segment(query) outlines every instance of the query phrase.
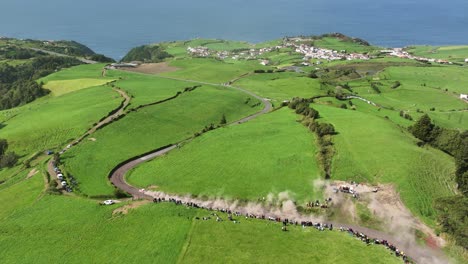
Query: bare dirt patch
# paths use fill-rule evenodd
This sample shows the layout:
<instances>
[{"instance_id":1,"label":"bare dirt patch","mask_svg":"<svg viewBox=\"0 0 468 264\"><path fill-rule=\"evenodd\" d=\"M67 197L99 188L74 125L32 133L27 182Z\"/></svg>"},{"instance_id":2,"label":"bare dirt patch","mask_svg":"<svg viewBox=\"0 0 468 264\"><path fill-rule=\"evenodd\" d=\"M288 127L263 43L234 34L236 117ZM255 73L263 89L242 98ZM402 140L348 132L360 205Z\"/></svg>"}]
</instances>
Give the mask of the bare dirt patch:
<instances>
[{"instance_id":1,"label":"bare dirt patch","mask_svg":"<svg viewBox=\"0 0 468 264\"><path fill-rule=\"evenodd\" d=\"M129 210L138 208L139 207L145 204L150 203L150 201L146 200L141 200L139 201L133 202L124 206L118 208L113 211L113 215L120 214L128 214Z\"/></svg>"},{"instance_id":2,"label":"bare dirt patch","mask_svg":"<svg viewBox=\"0 0 468 264\"><path fill-rule=\"evenodd\" d=\"M413 241L416 239L415 230L418 230L423 233L432 248L442 248L446 243L443 238L437 236L434 231L411 213L403 203L398 192L393 185L385 184L370 185L362 184L351 184L347 182L339 181L334 181L326 184L325 194L332 198L334 202L334 206L343 207L349 207L349 203L340 202L354 195L337 191L342 186L346 186L352 188L353 192L357 194L361 202L364 202L375 217L382 221L384 229L399 235L403 239L407 241Z\"/></svg>"},{"instance_id":3,"label":"bare dirt patch","mask_svg":"<svg viewBox=\"0 0 468 264\"><path fill-rule=\"evenodd\" d=\"M38 170L35 168L31 170L28 174L26 178L28 179L32 177L38 173Z\"/></svg>"},{"instance_id":4,"label":"bare dirt patch","mask_svg":"<svg viewBox=\"0 0 468 264\"><path fill-rule=\"evenodd\" d=\"M136 72L148 74L158 74L167 72L171 72L179 70L179 68L175 67L169 66L168 62L162 62L160 63L145 63L138 66L134 68L126 68L123 70L134 72Z\"/></svg>"},{"instance_id":5,"label":"bare dirt patch","mask_svg":"<svg viewBox=\"0 0 468 264\"><path fill-rule=\"evenodd\" d=\"M97 139L95 138L90 138L87 140L95 142Z\"/></svg>"}]
</instances>

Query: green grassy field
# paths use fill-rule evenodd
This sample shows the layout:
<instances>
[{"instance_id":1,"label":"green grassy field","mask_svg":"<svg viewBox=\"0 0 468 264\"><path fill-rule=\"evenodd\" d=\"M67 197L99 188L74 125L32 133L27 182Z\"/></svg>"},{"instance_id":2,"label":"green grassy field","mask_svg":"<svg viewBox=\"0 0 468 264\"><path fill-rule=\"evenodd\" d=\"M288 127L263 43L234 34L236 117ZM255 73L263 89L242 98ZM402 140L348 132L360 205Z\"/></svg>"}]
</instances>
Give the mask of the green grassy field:
<instances>
[{"instance_id":1,"label":"green grassy field","mask_svg":"<svg viewBox=\"0 0 468 264\"><path fill-rule=\"evenodd\" d=\"M111 263L174 263L178 262L189 263L212 262L235 263L271 263L271 261L302 263L308 263L312 260L324 263L334 263L346 260L350 263L400 263L399 260L382 247L368 246L344 233L336 232L320 232L313 229L291 228L290 232L281 232L279 224L262 222L258 220L241 220L239 225L228 221L222 222L195 220L195 216L208 216L209 212L192 210L170 204L146 204L137 209L130 209L129 213L113 215L111 211L123 205L99 206L96 201L80 198L47 195L41 199L24 207L15 201L16 209L2 220L0 240L2 247L0 254L3 263L17 263L18 259L23 263L88 263L92 262ZM18 198L10 196L4 202L12 202ZM4 213L5 203L1 207ZM19 192L25 194L24 190Z\"/></svg>"},{"instance_id":2,"label":"green grassy field","mask_svg":"<svg viewBox=\"0 0 468 264\"><path fill-rule=\"evenodd\" d=\"M312 106L319 111L323 120L333 124L338 133L334 138L336 153L332 165L332 179L347 180L353 180L358 182L385 183L391 183L395 184L406 206L414 213L430 224L434 225L435 212L432 206L435 199L439 197L452 195L455 189L454 174L455 167L453 159L445 153L428 147L424 148L418 147L415 140L403 129L398 127L389 120L363 112L343 109L322 105L315 104Z\"/></svg>"},{"instance_id":3,"label":"green grassy field","mask_svg":"<svg viewBox=\"0 0 468 264\"><path fill-rule=\"evenodd\" d=\"M51 91L52 96L58 96L79 90L90 87L99 86L104 85L112 80L100 79L96 79L83 78L83 79L63 80L49 81L43 87Z\"/></svg>"},{"instance_id":4,"label":"green grassy field","mask_svg":"<svg viewBox=\"0 0 468 264\"><path fill-rule=\"evenodd\" d=\"M187 250L179 260L183 263L199 263L203 262L216 263L401 263L401 261L390 254L386 249L376 246L368 246L344 233L338 231L330 232L320 232L314 229L303 229L299 227L291 227L289 232L281 232L279 224L261 222L257 220L241 220L240 224L224 221L216 224L211 221L199 221L194 222L191 233L190 241L187 245Z\"/></svg>"},{"instance_id":5,"label":"green grassy field","mask_svg":"<svg viewBox=\"0 0 468 264\"><path fill-rule=\"evenodd\" d=\"M26 179L26 174L20 175L24 180L20 181L13 185L6 188L0 188L0 221L3 225L5 219L6 219L13 214L18 211L24 210L31 207L44 189L44 180L42 175L39 173L28 179ZM0 234L0 242L2 236Z\"/></svg>"},{"instance_id":6,"label":"green grassy field","mask_svg":"<svg viewBox=\"0 0 468 264\"><path fill-rule=\"evenodd\" d=\"M182 92L185 88L197 85L196 83L192 83L181 81L166 79L158 77L158 76L143 74L121 71L108 71L106 76L119 79L115 84L115 86L125 90L129 95L133 97L130 103L130 108L159 101L173 96L180 91Z\"/></svg>"},{"instance_id":7,"label":"green grassy field","mask_svg":"<svg viewBox=\"0 0 468 264\"><path fill-rule=\"evenodd\" d=\"M256 74L243 78L233 84L235 85L251 91L263 97L272 99L275 102L281 102L284 100L289 100L294 97L309 98L316 95L326 94L327 91L320 90L319 80L306 77L296 73L285 72L283 73L272 73Z\"/></svg>"},{"instance_id":8,"label":"green grassy field","mask_svg":"<svg viewBox=\"0 0 468 264\"><path fill-rule=\"evenodd\" d=\"M432 107L437 111L441 111L462 110L468 107L467 103L459 99L459 94L468 91L462 84L468 81L462 69L457 67L390 67L379 73L377 79L370 80L364 79L349 82L350 87L361 96L385 107L408 111L415 113L418 109L427 113ZM381 93L378 93L371 88L370 81L380 83L378 86ZM398 80L402 85L394 89L390 87Z\"/></svg>"},{"instance_id":9,"label":"green grassy field","mask_svg":"<svg viewBox=\"0 0 468 264\"><path fill-rule=\"evenodd\" d=\"M144 164L137 168L128 175L127 180L132 184L143 187L157 185L160 190L171 193L188 194L213 197L220 196L234 199L255 200L266 196L270 193L276 195L281 192L289 192L293 198L301 201L320 198L321 194L314 193L313 181L320 178L321 173L315 157L317 150L314 136L301 124L296 121L299 117L288 109L282 109L260 117L245 124L220 129L206 134L160 158Z\"/></svg>"},{"instance_id":10,"label":"green grassy field","mask_svg":"<svg viewBox=\"0 0 468 264\"><path fill-rule=\"evenodd\" d=\"M259 69L275 69L260 65L258 60L225 60L190 58L186 47L204 46L214 50L230 50L277 45L281 40L254 45L245 42L198 39L184 42L161 43L175 57L167 62L181 69L156 76L122 71L107 71L104 78L102 70L105 64L82 65L62 70L40 79L52 93L26 105L0 112L0 137L8 140L10 148L21 156L16 167L0 169L0 258L2 263L85 263L90 262L119 263L201 263L402 263L383 248L366 245L344 233L291 227L289 232L281 232L281 224L241 218L239 223L196 220L211 212L164 204L148 204L129 210L128 214L112 214L114 210L131 202L101 207L95 199L114 196L114 189L107 177L111 169L126 159L190 137L211 123L218 124L224 113L229 123L259 111L263 107L257 99L228 87L204 85L173 100L133 111L96 132L61 156L65 171L77 179L79 186L72 195L44 195L45 166L49 157L43 154L32 160L30 168L23 165L23 161L47 149L57 150L77 138L124 100L111 87L123 88L132 98L129 109L168 98L198 83L162 78L167 77L213 83L223 83ZM406 129L415 122L400 117L401 109L416 119L426 112L438 126L463 130L468 128L468 104L459 99L459 93L468 93L466 67L452 66L425 66L393 57L360 62L338 61L319 65L319 72L354 69L363 77L330 78L328 87L321 89L320 81L294 72L255 74L245 76L233 84L271 100L274 105L297 96L306 98L324 94L347 82L358 95L384 106L379 108L356 99L341 101L332 96L318 99L311 105L320 112L319 122L331 122L338 133L332 137L335 153L332 164L331 180L353 180L359 182L393 184L407 207L418 217L433 228L437 227L434 201L440 197L453 195L456 189L454 178L455 165L452 157L428 146L418 147L415 139ZM223 127L197 137L166 155L141 165L127 175L127 180L134 186L156 188L165 192L256 201L260 198L285 192L298 203L324 197L320 190L314 190L314 180L324 178L317 159L318 148L315 135L297 121L300 117L285 107L240 125ZM460 61L468 49L461 47L415 47L414 53ZM316 46L350 52L372 52L375 48L330 38L314 41ZM275 66L280 67L302 62L302 55L283 50L264 54ZM356 212L366 225L377 225L371 211L359 204ZM380 94L370 87L372 81L379 83ZM396 80L402 83L398 88L391 89ZM40 170L33 176L27 176L34 169ZM302 69L309 71L315 69L313 65ZM348 109L339 108L344 102Z\"/></svg>"},{"instance_id":11,"label":"green grassy field","mask_svg":"<svg viewBox=\"0 0 468 264\"><path fill-rule=\"evenodd\" d=\"M118 106L122 99L118 94L109 87L99 86L80 90L75 92L69 93L59 97L44 97L34 102L13 110L0 111L0 115L10 119L2 124L4 127L0 129L0 138L4 138L8 140L11 149L21 155L29 155L37 151L61 147L68 142L80 136L96 122L110 111Z\"/></svg>"},{"instance_id":12,"label":"green grassy field","mask_svg":"<svg viewBox=\"0 0 468 264\"><path fill-rule=\"evenodd\" d=\"M217 83L221 83L229 81L244 74L251 72L256 69L267 69L267 67L260 65L258 61L239 61L228 63L212 59L192 58L194 59L188 59L171 61L169 65L180 68L180 70L173 72L160 74L166 76L192 80Z\"/></svg>"},{"instance_id":13,"label":"green grassy field","mask_svg":"<svg viewBox=\"0 0 468 264\"><path fill-rule=\"evenodd\" d=\"M45 83L56 80L68 80L85 79L83 78L90 79L100 79L113 80L110 78L102 77L102 69L106 64L99 63L97 64L85 64L76 66L61 70L57 72L40 79L42 81Z\"/></svg>"},{"instance_id":14,"label":"green grassy field","mask_svg":"<svg viewBox=\"0 0 468 264\"><path fill-rule=\"evenodd\" d=\"M465 59L468 58L468 46L412 46L406 49L410 53L422 57L440 59L444 59L455 62L464 62Z\"/></svg>"},{"instance_id":15,"label":"green grassy field","mask_svg":"<svg viewBox=\"0 0 468 264\"><path fill-rule=\"evenodd\" d=\"M113 193L113 188L108 181L107 177L110 170L120 162L132 157L187 138L198 132L211 123L218 124L224 112L228 121L233 121L260 110L262 106L251 107L258 100L251 98L249 104L245 103L246 99L251 97L230 88L204 86L192 92L184 94L174 100L161 104L140 109L136 112L132 112L120 120L109 125L92 135L97 141L86 141L67 152L62 156L68 171L77 178L82 192L89 195L109 195Z\"/></svg>"}]
</instances>

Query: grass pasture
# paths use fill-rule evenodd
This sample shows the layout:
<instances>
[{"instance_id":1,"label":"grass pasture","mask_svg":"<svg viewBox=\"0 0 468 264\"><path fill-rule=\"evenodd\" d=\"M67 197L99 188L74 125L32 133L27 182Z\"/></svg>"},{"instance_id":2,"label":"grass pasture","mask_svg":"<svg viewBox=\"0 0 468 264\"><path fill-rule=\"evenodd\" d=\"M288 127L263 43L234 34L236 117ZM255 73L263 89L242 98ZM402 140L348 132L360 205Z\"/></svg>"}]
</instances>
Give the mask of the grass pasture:
<instances>
[{"instance_id":1,"label":"grass pasture","mask_svg":"<svg viewBox=\"0 0 468 264\"><path fill-rule=\"evenodd\" d=\"M50 90L53 96L58 96L86 88L91 87L103 85L107 83L112 80L100 79L82 78L84 79L62 80L56 80L47 82L43 87Z\"/></svg>"},{"instance_id":2,"label":"grass pasture","mask_svg":"<svg viewBox=\"0 0 468 264\"><path fill-rule=\"evenodd\" d=\"M106 64L100 63L96 64L84 64L64 69L40 79L39 81L46 83L50 81L57 80L65 80L88 79L98 79L113 80L110 78L102 77L102 70Z\"/></svg>"},{"instance_id":3,"label":"grass pasture","mask_svg":"<svg viewBox=\"0 0 468 264\"><path fill-rule=\"evenodd\" d=\"M179 260L183 263L199 263L203 262L216 263L317 263L401 263L401 261L382 247L374 246L367 246L358 240L338 231L330 232L320 232L314 229L303 229L299 227L290 227L290 232L281 232L280 224L248 219L240 219L240 224L234 224L228 221L214 223L210 221L195 220L193 225L187 250ZM202 213L200 217L208 215Z\"/></svg>"},{"instance_id":4,"label":"grass pasture","mask_svg":"<svg viewBox=\"0 0 468 264\"><path fill-rule=\"evenodd\" d=\"M30 178L25 179L9 187L0 189L0 221L3 225L4 220L6 219L17 211L23 210L32 206L34 202L38 197L44 188L44 181L43 177L40 172ZM19 175L25 178L26 178L26 175ZM0 243L1 239L2 235L0 235Z\"/></svg>"},{"instance_id":5,"label":"grass pasture","mask_svg":"<svg viewBox=\"0 0 468 264\"><path fill-rule=\"evenodd\" d=\"M243 78L233 84L251 91L263 97L272 99L277 102L281 102L284 100L289 100L294 97L309 98L316 95L326 94L327 91L320 89L319 80L306 77L296 73L288 72L282 73L270 73L256 74Z\"/></svg>"},{"instance_id":6,"label":"grass pasture","mask_svg":"<svg viewBox=\"0 0 468 264\"><path fill-rule=\"evenodd\" d=\"M231 126L216 130L203 135L164 156L139 166L127 175L127 180L134 185L144 187L157 185L159 190L170 193L187 194L214 197L220 196L233 199L256 200L266 196L270 193L276 195L281 192L288 191L297 201L321 197L314 193L313 181L320 178L321 171L315 157L317 151L314 135L305 127L297 121L299 117L288 109L281 109L238 126Z\"/></svg>"},{"instance_id":7,"label":"grass pasture","mask_svg":"<svg viewBox=\"0 0 468 264\"><path fill-rule=\"evenodd\" d=\"M192 83L181 81L162 78L152 75L113 70L107 72L107 76L119 79L114 85L124 90L132 97L129 108L159 101L174 96L178 91L182 92L185 88L197 85L196 83Z\"/></svg>"},{"instance_id":8,"label":"grass pasture","mask_svg":"<svg viewBox=\"0 0 468 264\"><path fill-rule=\"evenodd\" d=\"M464 88L464 83L468 83L468 79L462 68L456 67L389 67L378 74L379 78L375 80L360 79L349 83L353 90L361 96L385 107L400 110L409 111L415 113L418 109L427 113L431 108L435 108L435 111L443 111L462 110L468 108L468 104L459 98L459 94L468 92L468 88ZM370 82L377 82L381 94L372 89ZM401 83L400 87L394 89L390 87L397 81Z\"/></svg>"},{"instance_id":9,"label":"grass pasture","mask_svg":"<svg viewBox=\"0 0 468 264\"><path fill-rule=\"evenodd\" d=\"M19 258L24 263L58 263L66 261L68 263L132 263L139 262L172 263L176 262L191 226L191 220L195 212L189 211L182 207L176 207L168 204L157 206L147 205L132 211L127 215L111 215L117 205L107 207L98 205L97 201L61 196L46 196L33 206L19 209L6 219L2 220L0 240L2 247L0 254L3 263L17 263Z\"/></svg>"},{"instance_id":10,"label":"grass pasture","mask_svg":"<svg viewBox=\"0 0 468 264\"><path fill-rule=\"evenodd\" d=\"M107 177L111 169L119 163L129 158L187 138L198 132L211 123L218 124L224 112L228 121L236 120L260 110L262 106L251 106L259 101L233 89L221 87L203 86L192 92L183 94L176 99L157 105L147 107L130 113L118 121L107 126L92 135L97 141L85 141L64 154L62 158L68 171L77 178L80 185L81 192L88 195L111 195L114 189L108 181ZM250 102L246 104L246 98L250 98Z\"/></svg>"},{"instance_id":11,"label":"grass pasture","mask_svg":"<svg viewBox=\"0 0 468 264\"><path fill-rule=\"evenodd\" d=\"M23 155L29 155L34 152L61 147L66 143L78 137L93 125L97 121L108 114L108 112L117 107L122 99L117 93L108 87L98 86L84 89L63 95L59 97L45 97L23 106L13 111L8 110L0 111L0 117L3 113L10 118L2 124L4 126L0 130L0 138L4 138L8 140L11 150Z\"/></svg>"},{"instance_id":12,"label":"grass pasture","mask_svg":"<svg viewBox=\"0 0 468 264\"><path fill-rule=\"evenodd\" d=\"M333 139L335 146L336 152L332 165L332 179L345 180L353 180L358 182L385 183L391 183L395 184L406 206L414 213L430 224L434 224L435 212L432 206L435 199L439 197L452 195L455 189L454 174L455 168L453 159L445 153L428 147L424 148L418 147L415 140L403 129L398 127L389 120L368 113L315 104L312 106L319 111L323 120L333 124L338 133Z\"/></svg>"},{"instance_id":13,"label":"grass pasture","mask_svg":"<svg viewBox=\"0 0 468 264\"><path fill-rule=\"evenodd\" d=\"M0 257L5 264L16 263L20 258L22 263L57 263L65 261L69 263L177 263L221 262L226 263L263 263L280 262L309 263L314 260L323 263L335 263L345 261L349 263L401 263L399 260L382 247L366 245L358 240L338 231L330 232L320 232L313 229L306 229L291 227L289 232L280 232L280 224L254 220L241 220L239 225L228 221L221 222L196 220L194 216L208 216L209 212L198 210L191 210L171 204L148 204L131 210L126 214L113 215L111 211L123 205L101 206L94 201L88 199L46 195L32 206L20 208L8 217L2 220L0 240L2 247Z\"/></svg>"},{"instance_id":14,"label":"grass pasture","mask_svg":"<svg viewBox=\"0 0 468 264\"><path fill-rule=\"evenodd\" d=\"M213 59L201 58L190 58L192 59L175 60L170 62L170 66L181 68L180 70L173 72L160 74L164 76L207 82L217 83L221 83L229 81L244 74L254 71L256 69L267 69L267 67L260 65L258 61L238 61L229 63Z\"/></svg>"},{"instance_id":15,"label":"grass pasture","mask_svg":"<svg viewBox=\"0 0 468 264\"><path fill-rule=\"evenodd\" d=\"M458 46L412 46L406 49L408 52L417 56L424 57L428 58L443 59L455 62L464 62L465 59L468 58L468 46L463 46L462 45Z\"/></svg>"}]
</instances>

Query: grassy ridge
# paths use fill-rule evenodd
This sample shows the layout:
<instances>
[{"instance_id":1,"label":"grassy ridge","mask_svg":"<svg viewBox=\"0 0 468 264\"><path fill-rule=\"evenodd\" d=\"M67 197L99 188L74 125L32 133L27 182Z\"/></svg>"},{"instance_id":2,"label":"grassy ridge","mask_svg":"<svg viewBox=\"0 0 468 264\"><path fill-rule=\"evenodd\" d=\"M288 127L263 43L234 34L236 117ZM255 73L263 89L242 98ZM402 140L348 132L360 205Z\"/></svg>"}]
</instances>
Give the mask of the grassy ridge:
<instances>
[{"instance_id":1,"label":"grassy ridge","mask_svg":"<svg viewBox=\"0 0 468 264\"><path fill-rule=\"evenodd\" d=\"M200 137L167 155L139 166L127 177L129 182L138 186L146 187L150 185L157 185L161 190L171 193L182 193L212 196L221 196L239 199L256 200L271 193L276 194L280 192L288 191L299 200L319 198L319 194L315 194L313 188L313 181L320 178L321 173L315 158L316 153L315 138L304 126L296 121L298 117L288 109L283 109L260 117L245 124L220 129L206 134Z\"/></svg>"},{"instance_id":2,"label":"grassy ridge","mask_svg":"<svg viewBox=\"0 0 468 264\"><path fill-rule=\"evenodd\" d=\"M119 163L129 158L166 145L177 142L191 136L211 123L218 124L224 112L228 120L236 120L255 112L259 110L261 106L251 107L257 100L249 97L243 93L227 88L204 86L192 92L184 94L174 100L161 104L141 109L136 112L132 112L120 120L109 125L98 131L92 136L97 141L86 141L64 154L63 159L69 172L78 178L82 192L89 195L113 194L113 189L108 181L107 176L111 169ZM245 104L246 98L250 98L250 104Z\"/></svg>"}]
</instances>

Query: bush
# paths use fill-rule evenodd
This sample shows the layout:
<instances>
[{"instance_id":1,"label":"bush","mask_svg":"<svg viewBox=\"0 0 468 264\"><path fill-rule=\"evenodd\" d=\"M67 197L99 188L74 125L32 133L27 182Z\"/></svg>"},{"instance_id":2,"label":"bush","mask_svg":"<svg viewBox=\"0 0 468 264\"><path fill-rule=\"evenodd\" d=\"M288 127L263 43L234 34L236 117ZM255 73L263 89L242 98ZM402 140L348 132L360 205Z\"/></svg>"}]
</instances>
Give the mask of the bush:
<instances>
[{"instance_id":1,"label":"bush","mask_svg":"<svg viewBox=\"0 0 468 264\"><path fill-rule=\"evenodd\" d=\"M410 132L417 138L425 142L428 142L432 140L432 131L434 127L429 116L425 114L411 127L410 128Z\"/></svg>"},{"instance_id":2,"label":"bush","mask_svg":"<svg viewBox=\"0 0 468 264\"><path fill-rule=\"evenodd\" d=\"M390 87L393 89L395 89L399 87L400 85L401 87L401 83L399 81L395 81L393 85Z\"/></svg>"},{"instance_id":3,"label":"bush","mask_svg":"<svg viewBox=\"0 0 468 264\"><path fill-rule=\"evenodd\" d=\"M336 133L333 125L328 123L320 123L316 126L315 131L318 135L318 136L322 137L326 135L332 135Z\"/></svg>"},{"instance_id":4,"label":"bush","mask_svg":"<svg viewBox=\"0 0 468 264\"><path fill-rule=\"evenodd\" d=\"M340 108L345 109L347 109L347 105L344 103L340 105Z\"/></svg>"},{"instance_id":5,"label":"bush","mask_svg":"<svg viewBox=\"0 0 468 264\"><path fill-rule=\"evenodd\" d=\"M9 152L5 154L0 158L0 168L4 168L6 167L10 168L14 166L17 162L18 160L18 156L16 153L12 152Z\"/></svg>"},{"instance_id":6,"label":"bush","mask_svg":"<svg viewBox=\"0 0 468 264\"><path fill-rule=\"evenodd\" d=\"M452 235L455 239L457 244L465 248L468 248L468 229L466 228L468 225L468 198L463 196L453 196L455 197L442 198L436 199L436 209L439 213L438 219L441 225L443 231L448 233Z\"/></svg>"}]
</instances>

